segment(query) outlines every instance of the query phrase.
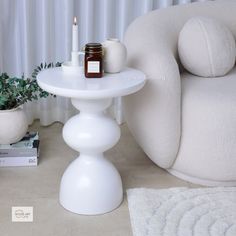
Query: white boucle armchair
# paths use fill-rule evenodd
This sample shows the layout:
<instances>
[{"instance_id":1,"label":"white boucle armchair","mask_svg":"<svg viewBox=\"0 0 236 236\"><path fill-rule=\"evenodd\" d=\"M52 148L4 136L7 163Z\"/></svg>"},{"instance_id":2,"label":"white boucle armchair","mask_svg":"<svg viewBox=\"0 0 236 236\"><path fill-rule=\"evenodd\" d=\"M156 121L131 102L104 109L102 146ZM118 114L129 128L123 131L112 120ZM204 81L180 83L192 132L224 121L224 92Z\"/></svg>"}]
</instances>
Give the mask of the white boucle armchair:
<instances>
[{"instance_id":1,"label":"white boucle armchair","mask_svg":"<svg viewBox=\"0 0 236 236\"><path fill-rule=\"evenodd\" d=\"M145 87L138 93L126 97L123 102L125 119L131 132L148 157L159 166L176 176L191 182L211 186L217 185L232 186L236 185L236 69L232 70L226 77L196 80L195 76L188 73L184 70L179 60L177 43L180 31L187 20L194 16L206 16L218 19L230 29L234 36L236 35L236 0L217 0L176 6L151 12L135 20L129 27L125 35L125 42L128 53L128 66L142 70L147 75L148 81Z\"/></svg>"}]
</instances>

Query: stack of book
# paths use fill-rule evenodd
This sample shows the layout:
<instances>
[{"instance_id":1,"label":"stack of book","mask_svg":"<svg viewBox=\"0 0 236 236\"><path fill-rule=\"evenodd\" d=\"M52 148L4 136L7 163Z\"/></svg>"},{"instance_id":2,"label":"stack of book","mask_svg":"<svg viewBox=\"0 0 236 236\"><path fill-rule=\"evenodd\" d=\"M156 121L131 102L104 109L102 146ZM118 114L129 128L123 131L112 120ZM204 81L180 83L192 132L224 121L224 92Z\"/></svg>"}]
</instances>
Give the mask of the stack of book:
<instances>
[{"instance_id":1,"label":"stack of book","mask_svg":"<svg viewBox=\"0 0 236 236\"><path fill-rule=\"evenodd\" d=\"M27 132L23 139L16 143L11 144L7 145L0 144L0 167L21 166L37 166L38 164L39 148L39 136L38 132Z\"/></svg>"}]
</instances>

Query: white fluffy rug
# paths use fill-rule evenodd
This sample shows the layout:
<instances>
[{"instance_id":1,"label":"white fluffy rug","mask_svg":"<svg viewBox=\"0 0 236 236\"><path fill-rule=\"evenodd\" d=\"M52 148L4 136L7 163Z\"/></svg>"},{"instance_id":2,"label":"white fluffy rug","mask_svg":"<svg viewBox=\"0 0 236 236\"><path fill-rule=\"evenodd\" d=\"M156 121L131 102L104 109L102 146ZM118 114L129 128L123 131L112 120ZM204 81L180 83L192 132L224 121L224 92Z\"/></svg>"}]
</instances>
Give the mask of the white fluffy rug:
<instances>
[{"instance_id":1,"label":"white fluffy rug","mask_svg":"<svg viewBox=\"0 0 236 236\"><path fill-rule=\"evenodd\" d=\"M178 188L165 189L161 190L149 189L130 189L127 191L128 197L128 202L133 233L134 236L224 236L236 236L236 188L232 187L223 188L222 186L218 188L202 188L198 189Z\"/></svg>"}]
</instances>

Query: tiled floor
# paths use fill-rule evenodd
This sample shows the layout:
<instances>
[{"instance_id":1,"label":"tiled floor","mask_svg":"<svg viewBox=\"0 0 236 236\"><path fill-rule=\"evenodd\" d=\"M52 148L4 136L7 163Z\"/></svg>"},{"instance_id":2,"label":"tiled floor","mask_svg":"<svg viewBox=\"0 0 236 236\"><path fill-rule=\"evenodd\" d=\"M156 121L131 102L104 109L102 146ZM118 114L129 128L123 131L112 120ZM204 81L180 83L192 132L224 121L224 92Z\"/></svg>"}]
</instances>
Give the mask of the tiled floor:
<instances>
[{"instance_id":1,"label":"tiled floor","mask_svg":"<svg viewBox=\"0 0 236 236\"><path fill-rule=\"evenodd\" d=\"M62 208L58 201L59 186L61 177L65 169L68 165L78 154L67 146L62 139L62 124L56 123L47 127L40 127L39 123L35 122L30 128L32 130L39 130L40 134L41 144L40 163L38 167L1 168L0 171L0 236L102 236L124 236L132 235L126 196L121 206L116 210L110 213L99 216L82 216L71 213ZM165 188L181 186L194 186L172 176L152 163L146 156L135 142L130 133L126 125L121 125L122 135L119 143L105 155L112 161L119 171L122 177L124 189L141 187L158 188ZM34 206L34 219L33 223L15 223L11 222L11 206Z\"/></svg>"}]
</instances>

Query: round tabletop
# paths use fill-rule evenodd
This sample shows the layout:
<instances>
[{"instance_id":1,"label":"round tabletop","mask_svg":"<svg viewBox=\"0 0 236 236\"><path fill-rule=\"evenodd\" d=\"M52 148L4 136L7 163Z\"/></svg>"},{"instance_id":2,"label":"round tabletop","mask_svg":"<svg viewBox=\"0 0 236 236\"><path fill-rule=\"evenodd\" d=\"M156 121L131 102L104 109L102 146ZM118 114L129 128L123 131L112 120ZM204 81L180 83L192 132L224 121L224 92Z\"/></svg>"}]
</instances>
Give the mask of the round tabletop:
<instances>
[{"instance_id":1,"label":"round tabletop","mask_svg":"<svg viewBox=\"0 0 236 236\"><path fill-rule=\"evenodd\" d=\"M61 67L56 68L47 69L39 73L37 77L37 81L40 87L46 91L53 94L61 96L73 98L90 99L98 99L123 96L136 92L142 88L146 82L146 78L145 74L140 71L134 69L128 68L124 69L122 72L118 73L111 74L105 73L103 77L95 79L86 78L82 75L68 74L63 71Z\"/></svg>"}]
</instances>

